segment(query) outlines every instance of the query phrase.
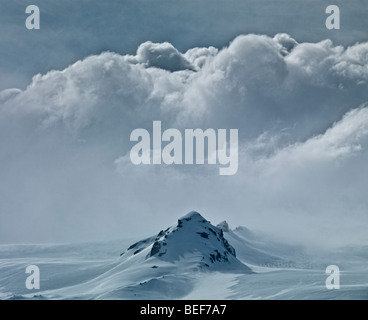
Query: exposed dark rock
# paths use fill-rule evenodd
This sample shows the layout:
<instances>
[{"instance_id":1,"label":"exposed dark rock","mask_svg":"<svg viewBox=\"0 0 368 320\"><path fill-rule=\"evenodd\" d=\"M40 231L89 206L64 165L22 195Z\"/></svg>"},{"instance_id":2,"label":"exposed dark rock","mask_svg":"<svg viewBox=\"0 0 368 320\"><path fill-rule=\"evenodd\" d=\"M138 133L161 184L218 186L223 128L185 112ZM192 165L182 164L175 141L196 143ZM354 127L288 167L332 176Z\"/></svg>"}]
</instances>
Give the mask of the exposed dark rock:
<instances>
[{"instance_id":1,"label":"exposed dark rock","mask_svg":"<svg viewBox=\"0 0 368 320\"><path fill-rule=\"evenodd\" d=\"M141 248L137 250L132 254L134 255L142 251L144 249L142 248Z\"/></svg>"},{"instance_id":2,"label":"exposed dark rock","mask_svg":"<svg viewBox=\"0 0 368 320\"><path fill-rule=\"evenodd\" d=\"M204 238L208 239L209 235L208 233L204 232L197 232L197 234L198 234L203 238Z\"/></svg>"},{"instance_id":3,"label":"exposed dark rock","mask_svg":"<svg viewBox=\"0 0 368 320\"><path fill-rule=\"evenodd\" d=\"M149 256L153 256L159 252L161 248L161 246L159 242L157 241L155 241L153 245Z\"/></svg>"}]
</instances>

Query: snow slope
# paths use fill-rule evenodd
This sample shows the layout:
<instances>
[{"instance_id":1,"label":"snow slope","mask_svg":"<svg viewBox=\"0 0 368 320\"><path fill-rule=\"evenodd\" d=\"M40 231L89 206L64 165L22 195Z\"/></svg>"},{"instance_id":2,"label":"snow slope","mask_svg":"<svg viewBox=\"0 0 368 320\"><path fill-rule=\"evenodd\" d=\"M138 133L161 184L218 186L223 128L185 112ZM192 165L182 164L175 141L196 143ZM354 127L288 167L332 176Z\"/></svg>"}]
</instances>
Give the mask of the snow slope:
<instances>
[{"instance_id":1,"label":"snow slope","mask_svg":"<svg viewBox=\"0 0 368 320\"><path fill-rule=\"evenodd\" d=\"M367 248L350 248L310 255L303 248L277 243L242 226L231 231L226 221L214 226L197 212L191 212L179 219L177 223L153 236L133 243L129 240L100 243L49 245L0 245L0 299L368 299L368 261ZM325 269L328 264L337 264L341 271L341 290L327 290L325 286L326 275ZM41 277L40 290L26 290L25 285L25 267L31 264L39 265ZM128 248L121 254L121 244Z\"/></svg>"},{"instance_id":2,"label":"snow slope","mask_svg":"<svg viewBox=\"0 0 368 320\"><path fill-rule=\"evenodd\" d=\"M217 225L217 226L223 230L224 236L232 245L235 249L239 260L248 265L277 268L276 267L283 268L298 267L298 262L304 257L304 250L302 247L294 246L278 242L268 239L266 235L259 235L242 226L240 226L233 230L230 229L226 221L224 221ZM303 261L303 266L305 267L305 261Z\"/></svg>"}]
</instances>

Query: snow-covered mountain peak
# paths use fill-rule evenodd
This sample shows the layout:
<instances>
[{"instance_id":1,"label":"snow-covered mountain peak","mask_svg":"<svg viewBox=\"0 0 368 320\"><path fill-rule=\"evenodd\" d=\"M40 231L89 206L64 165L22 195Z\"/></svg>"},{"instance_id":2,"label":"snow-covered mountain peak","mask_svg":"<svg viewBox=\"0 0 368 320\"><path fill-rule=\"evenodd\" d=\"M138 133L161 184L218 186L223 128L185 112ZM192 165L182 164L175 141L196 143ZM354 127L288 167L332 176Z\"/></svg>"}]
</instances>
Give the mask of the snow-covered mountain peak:
<instances>
[{"instance_id":1,"label":"snow-covered mountain peak","mask_svg":"<svg viewBox=\"0 0 368 320\"><path fill-rule=\"evenodd\" d=\"M221 222L216 226L224 232L229 232L230 229L228 224L227 221L225 221L225 220Z\"/></svg>"},{"instance_id":2,"label":"snow-covered mountain peak","mask_svg":"<svg viewBox=\"0 0 368 320\"><path fill-rule=\"evenodd\" d=\"M251 272L251 270L237 259L235 250L224 237L222 229L214 226L196 211L192 211L178 219L177 224L159 232L156 237L151 237L136 243L129 247L126 254L135 255L145 255L145 260L156 258L165 261L174 263L179 262L192 261L193 265L204 269L225 270L240 270L243 272Z\"/></svg>"},{"instance_id":3,"label":"snow-covered mountain peak","mask_svg":"<svg viewBox=\"0 0 368 320\"><path fill-rule=\"evenodd\" d=\"M190 212L178 219L180 220L191 221L189 220L200 222L205 222L207 221L201 214L196 211L190 211Z\"/></svg>"}]
</instances>

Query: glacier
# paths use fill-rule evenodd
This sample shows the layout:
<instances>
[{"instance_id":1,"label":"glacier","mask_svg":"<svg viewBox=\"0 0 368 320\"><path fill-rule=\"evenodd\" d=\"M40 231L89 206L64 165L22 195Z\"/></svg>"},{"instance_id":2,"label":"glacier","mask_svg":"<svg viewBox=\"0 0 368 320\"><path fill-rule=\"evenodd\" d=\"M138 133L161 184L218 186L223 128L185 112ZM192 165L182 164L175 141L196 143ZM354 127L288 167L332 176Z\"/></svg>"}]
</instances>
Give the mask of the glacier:
<instances>
[{"instance_id":1,"label":"glacier","mask_svg":"<svg viewBox=\"0 0 368 320\"><path fill-rule=\"evenodd\" d=\"M330 250L313 250L300 246L278 242L264 235L252 231L242 226L231 229L226 221L214 225L197 212L193 211L178 219L177 223L145 239L127 239L111 241L73 244L0 245L0 299L144 299L297 299L368 299L368 247L341 248ZM330 264L339 265L341 273L340 290L328 290L325 285L326 278L325 269ZM28 290L25 286L26 275L25 270L29 264L36 264L40 270L40 290Z\"/></svg>"}]
</instances>

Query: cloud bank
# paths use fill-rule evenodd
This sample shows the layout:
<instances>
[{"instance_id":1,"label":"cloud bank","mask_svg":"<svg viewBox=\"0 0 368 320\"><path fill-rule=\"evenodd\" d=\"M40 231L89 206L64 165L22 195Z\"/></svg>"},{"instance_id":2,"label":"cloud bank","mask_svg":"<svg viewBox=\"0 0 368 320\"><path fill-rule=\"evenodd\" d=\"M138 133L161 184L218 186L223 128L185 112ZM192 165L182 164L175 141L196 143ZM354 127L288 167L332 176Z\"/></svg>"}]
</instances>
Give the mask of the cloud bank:
<instances>
[{"instance_id":1,"label":"cloud bank","mask_svg":"<svg viewBox=\"0 0 368 320\"><path fill-rule=\"evenodd\" d=\"M286 34L279 34L273 37L251 34L238 36L225 48L197 47L182 53L169 43L145 42L139 46L135 55L125 55L109 52L87 57L60 71L54 70L34 76L26 90L11 89L0 92L0 173L2 182L0 186L0 242L84 240L136 235L137 231L147 234L173 221L187 211L194 209L213 220L229 219L230 223L241 224L305 243L340 245L352 242L367 242L366 227L368 220L365 191L367 187L368 81L368 42L358 43L350 47L335 46L330 40L313 43L299 43ZM152 130L152 120L161 120L164 128L239 128L239 171L234 177L219 177L215 166L134 166L129 162L130 132L137 127Z\"/></svg>"}]
</instances>

